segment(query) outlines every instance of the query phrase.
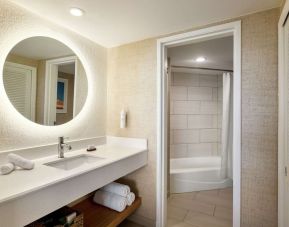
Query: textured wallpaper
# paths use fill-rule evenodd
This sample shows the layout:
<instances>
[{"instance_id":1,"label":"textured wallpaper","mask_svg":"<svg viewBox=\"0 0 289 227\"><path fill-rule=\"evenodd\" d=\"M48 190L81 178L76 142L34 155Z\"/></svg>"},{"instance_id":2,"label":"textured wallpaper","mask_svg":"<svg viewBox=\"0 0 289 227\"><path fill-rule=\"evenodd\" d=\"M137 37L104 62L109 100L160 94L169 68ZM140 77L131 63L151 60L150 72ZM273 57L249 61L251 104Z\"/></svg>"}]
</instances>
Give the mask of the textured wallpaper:
<instances>
[{"instance_id":1,"label":"textured wallpaper","mask_svg":"<svg viewBox=\"0 0 289 227\"><path fill-rule=\"evenodd\" d=\"M128 176L124 181L129 182L143 198L143 204L136 214L155 221L156 201L156 75L156 39L150 39L114 48L108 50L108 59L106 49L76 34L37 17L4 0L0 0L0 69L2 69L6 57L13 45L24 38L36 35L46 35L64 42L77 53L87 71L89 84L89 96L92 98L87 101L84 109L73 122L54 128L46 127L31 123L15 111L4 94L2 79L0 81L0 150L41 145L52 143L56 142L57 137L63 135L68 136L72 139L104 135L107 127L107 134L115 136L122 136L148 138L149 146L149 165ZM242 187L241 194L242 208L241 212L242 222L242 227L277 227L277 221L277 25L280 9L272 10L243 17L242 22ZM124 129L119 129L119 113L122 108L128 111L128 127ZM106 109L106 93L108 97ZM106 128L106 118L108 119Z\"/></svg>"},{"instance_id":2,"label":"textured wallpaper","mask_svg":"<svg viewBox=\"0 0 289 227\"><path fill-rule=\"evenodd\" d=\"M277 104L277 23L280 12L279 8L235 19L242 19L242 155L241 222L241 227L277 227ZM147 137L149 142L149 165L124 179L138 188L143 200L143 205L136 214L152 220L155 219L156 202L155 197L156 175L156 74L156 38L143 41L110 49L108 57L108 124L107 129L109 134L117 136ZM128 129L119 129L119 111L123 108L128 109Z\"/></svg>"},{"instance_id":3,"label":"textured wallpaper","mask_svg":"<svg viewBox=\"0 0 289 227\"><path fill-rule=\"evenodd\" d=\"M44 20L17 6L4 0L0 0L0 82L0 152L4 150L17 148L26 147L56 143L58 136L67 136L71 139L75 139L86 138L105 135L106 111L106 78L107 50L100 46L75 33ZM90 97L87 101L83 110L72 122L61 126L53 127L47 127L34 124L22 117L12 106L5 94L2 78L2 73L3 65L7 55L14 45L23 39L33 36L48 36L59 40L67 45L78 55L82 62L88 76L89 95Z\"/></svg>"}]
</instances>

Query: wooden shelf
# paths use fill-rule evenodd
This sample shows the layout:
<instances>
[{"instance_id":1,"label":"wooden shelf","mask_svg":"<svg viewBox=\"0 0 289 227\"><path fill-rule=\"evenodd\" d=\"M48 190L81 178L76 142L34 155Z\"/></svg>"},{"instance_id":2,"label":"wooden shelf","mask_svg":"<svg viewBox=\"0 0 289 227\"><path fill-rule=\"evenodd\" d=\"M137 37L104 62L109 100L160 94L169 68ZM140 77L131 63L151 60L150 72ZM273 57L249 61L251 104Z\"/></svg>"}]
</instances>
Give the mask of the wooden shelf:
<instances>
[{"instance_id":1,"label":"wooden shelf","mask_svg":"<svg viewBox=\"0 0 289 227\"><path fill-rule=\"evenodd\" d=\"M91 197L75 205L72 208L84 214L84 226L87 227L115 227L118 225L130 215L138 208L140 207L141 203L141 198L137 197L134 202L131 206L127 206L125 210L122 212L118 212L97 204L93 202Z\"/></svg>"}]
</instances>

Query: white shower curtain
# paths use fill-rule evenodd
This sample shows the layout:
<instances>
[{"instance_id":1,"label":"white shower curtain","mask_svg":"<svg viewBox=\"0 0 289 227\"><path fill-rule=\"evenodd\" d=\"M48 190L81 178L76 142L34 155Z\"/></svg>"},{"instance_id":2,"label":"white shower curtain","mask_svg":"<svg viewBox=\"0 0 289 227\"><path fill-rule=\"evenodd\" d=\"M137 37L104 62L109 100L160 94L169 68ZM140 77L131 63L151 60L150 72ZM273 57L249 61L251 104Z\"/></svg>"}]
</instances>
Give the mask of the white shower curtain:
<instances>
[{"instance_id":1,"label":"white shower curtain","mask_svg":"<svg viewBox=\"0 0 289 227\"><path fill-rule=\"evenodd\" d=\"M222 139L221 144L222 142L221 159L221 169L220 174L222 179L228 178L232 178L232 123L231 125L232 119L232 113L231 109L232 105L231 93L232 87L231 78L231 74L229 73L224 73L223 76L223 102L222 123Z\"/></svg>"}]
</instances>

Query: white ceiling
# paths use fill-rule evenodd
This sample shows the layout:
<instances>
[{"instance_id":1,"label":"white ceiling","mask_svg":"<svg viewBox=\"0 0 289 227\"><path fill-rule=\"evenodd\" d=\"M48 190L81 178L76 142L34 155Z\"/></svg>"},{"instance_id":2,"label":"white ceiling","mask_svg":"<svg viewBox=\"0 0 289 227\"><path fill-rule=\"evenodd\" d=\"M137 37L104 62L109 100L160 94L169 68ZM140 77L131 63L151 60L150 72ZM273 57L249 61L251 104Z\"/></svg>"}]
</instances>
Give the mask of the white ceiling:
<instances>
[{"instance_id":1,"label":"white ceiling","mask_svg":"<svg viewBox=\"0 0 289 227\"><path fill-rule=\"evenodd\" d=\"M168 55L171 61L171 65L176 66L183 66L196 67L209 68L233 70L233 36L228 36L230 37L226 37L215 39L209 40L191 44L176 47L168 48ZM201 56L206 58L206 62L198 63L194 60Z\"/></svg>"},{"instance_id":2,"label":"white ceiling","mask_svg":"<svg viewBox=\"0 0 289 227\"><path fill-rule=\"evenodd\" d=\"M45 37L33 37L24 40L19 43L12 49L10 53L24 57L36 60L42 60L55 58L59 57L70 56L75 55L73 51L65 45L57 40Z\"/></svg>"},{"instance_id":3,"label":"white ceiling","mask_svg":"<svg viewBox=\"0 0 289 227\"><path fill-rule=\"evenodd\" d=\"M135 41L167 34L214 22L236 17L247 14L280 6L282 0L122 0L120 1L110 0L22 0L10 0L27 9L66 27L104 46L109 47L115 46ZM81 8L87 13L82 17L74 17L69 14L69 7L74 6Z\"/></svg>"},{"instance_id":4,"label":"white ceiling","mask_svg":"<svg viewBox=\"0 0 289 227\"><path fill-rule=\"evenodd\" d=\"M61 72L73 75L75 74L75 64L73 63L69 63L71 64L67 64L59 65L58 67L58 71Z\"/></svg>"}]
</instances>

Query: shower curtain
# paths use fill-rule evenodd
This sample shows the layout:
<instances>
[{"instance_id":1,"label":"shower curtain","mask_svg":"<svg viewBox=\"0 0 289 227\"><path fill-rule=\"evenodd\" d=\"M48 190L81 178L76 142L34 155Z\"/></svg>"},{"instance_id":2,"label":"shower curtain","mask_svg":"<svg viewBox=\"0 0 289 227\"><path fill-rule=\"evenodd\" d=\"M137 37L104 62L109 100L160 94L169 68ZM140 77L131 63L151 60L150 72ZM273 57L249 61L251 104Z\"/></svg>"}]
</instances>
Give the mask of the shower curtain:
<instances>
[{"instance_id":1,"label":"shower curtain","mask_svg":"<svg viewBox=\"0 0 289 227\"><path fill-rule=\"evenodd\" d=\"M232 85L231 74L229 73L224 73L223 76L223 101L222 122L222 138L221 144L222 142L221 159L221 169L220 174L222 179L231 178L232 178L232 109L232 97L231 99Z\"/></svg>"}]
</instances>

